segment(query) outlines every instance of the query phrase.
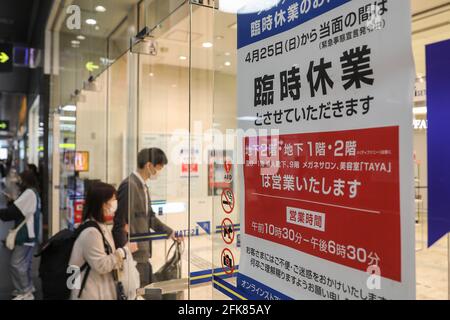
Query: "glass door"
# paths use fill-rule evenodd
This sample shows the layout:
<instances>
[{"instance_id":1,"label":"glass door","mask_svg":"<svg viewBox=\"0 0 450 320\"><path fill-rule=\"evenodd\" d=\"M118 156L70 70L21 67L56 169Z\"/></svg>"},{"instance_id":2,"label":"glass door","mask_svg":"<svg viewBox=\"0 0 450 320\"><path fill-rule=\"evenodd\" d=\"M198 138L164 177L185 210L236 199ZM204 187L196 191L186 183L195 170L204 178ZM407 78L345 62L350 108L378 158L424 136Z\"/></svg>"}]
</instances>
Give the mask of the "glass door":
<instances>
[{"instance_id":1,"label":"glass door","mask_svg":"<svg viewBox=\"0 0 450 320\"><path fill-rule=\"evenodd\" d=\"M129 169L132 179L145 183L148 193L145 197L150 203L154 216L150 222L150 230L146 229L143 215L134 208L129 208L130 241L138 244L140 252L152 252L138 257L138 269L151 267L152 279L141 279L141 287L146 288L145 293L148 298L158 299L175 300L189 299L190 250L191 236L196 234L195 226L190 223L190 182L191 176L190 153L190 6L187 1L173 9L167 8L167 16L151 19L144 15L149 23L156 21L156 25L149 25L144 29L141 37L135 40L130 57L129 88L130 92L128 122L129 126L127 144ZM143 166L142 156L147 160L150 153L151 167ZM136 199L140 196L130 188L130 198ZM169 273L166 267L171 264L177 267ZM174 242L173 237L184 240L178 245ZM177 263L177 253L181 253L181 260ZM151 10L151 3L143 10ZM158 172L157 177L152 174Z\"/></svg>"},{"instance_id":2,"label":"glass door","mask_svg":"<svg viewBox=\"0 0 450 320\"><path fill-rule=\"evenodd\" d=\"M130 164L134 165L137 153L148 148L162 149L168 158L168 163L161 172L157 180L150 180L149 185L152 207L158 219L184 239L184 249L181 261L181 274L167 279L156 278L147 288L161 289L166 299L230 299L222 282L234 285L238 268L239 250L239 210L230 210L230 204L224 204L224 195L239 193L239 182L234 159L237 155L237 147L235 143L236 115L236 79L235 74L236 16L218 14L214 7L214 1L169 1L165 10L160 10L153 14L142 14L147 25L138 38L134 40L129 66L137 72L130 71L129 143L128 156ZM150 260L154 272L161 270L169 260L173 253L170 249L172 241L153 229L148 235L130 239L137 242L152 240L152 256ZM224 251L232 262L232 266L227 266L228 260L224 263Z\"/></svg>"}]
</instances>

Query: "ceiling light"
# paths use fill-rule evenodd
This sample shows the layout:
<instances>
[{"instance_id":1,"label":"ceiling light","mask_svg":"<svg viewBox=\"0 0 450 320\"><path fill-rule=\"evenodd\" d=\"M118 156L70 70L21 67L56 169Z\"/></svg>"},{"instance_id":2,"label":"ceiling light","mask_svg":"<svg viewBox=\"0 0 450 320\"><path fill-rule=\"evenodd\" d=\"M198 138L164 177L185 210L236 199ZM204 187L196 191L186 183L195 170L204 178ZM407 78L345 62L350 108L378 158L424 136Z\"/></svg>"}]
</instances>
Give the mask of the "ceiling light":
<instances>
[{"instance_id":1,"label":"ceiling light","mask_svg":"<svg viewBox=\"0 0 450 320\"><path fill-rule=\"evenodd\" d=\"M228 67L231 66L231 62L227 61L223 64Z\"/></svg>"},{"instance_id":2,"label":"ceiling light","mask_svg":"<svg viewBox=\"0 0 450 320\"><path fill-rule=\"evenodd\" d=\"M223 40L224 38L225 37L219 35L214 38L217 40Z\"/></svg>"},{"instance_id":3,"label":"ceiling light","mask_svg":"<svg viewBox=\"0 0 450 320\"><path fill-rule=\"evenodd\" d=\"M203 48L209 48L213 47L213 44L210 42L205 42L202 44Z\"/></svg>"},{"instance_id":4,"label":"ceiling light","mask_svg":"<svg viewBox=\"0 0 450 320\"><path fill-rule=\"evenodd\" d=\"M255 121L259 119L256 117L248 116L244 116L242 117L238 117L237 120L242 121Z\"/></svg>"},{"instance_id":5,"label":"ceiling light","mask_svg":"<svg viewBox=\"0 0 450 320\"><path fill-rule=\"evenodd\" d=\"M149 75L150 77L154 77L154 73L150 73Z\"/></svg>"},{"instance_id":6,"label":"ceiling light","mask_svg":"<svg viewBox=\"0 0 450 320\"><path fill-rule=\"evenodd\" d=\"M71 41L72 45L79 45L80 43L81 42L77 40L73 40Z\"/></svg>"},{"instance_id":7,"label":"ceiling light","mask_svg":"<svg viewBox=\"0 0 450 320\"><path fill-rule=\"evenodd\" d=\"M101 29L100 28L99 26L95 26L95 30L97 31Z\"/></svg>"},{"instance_id":8,"label":"ceiling light","mask_svg":"<svg viewBox=\"0 0 450 320\"><path fill-rule=\"evenodd\" d=\"M87 19L86 22L86 24L91 25L96 25L97 23L98 22L94 19Z\"/></svg>"},{"instance_id":9,"label":"ceiling light","mask_svg":"<svg viewBox=\"0 0 450 320\"><path fill-rule=\"evenodd\" d=\"M413 114L416 115L426 115L427 113L427 108L426 106L424 107L419 107L413 108Z\"/></svg>"},{"instance_id":10,"label":"ceiling light","mask_svg":"<svg viewBox=\"0 0 450 320\"><path fill-rule=\"evenodd\" d=\"M67 105L62 108L63 111L72 112L76 112L77 108L76 105Z\"/></svg>"},{"instance_id":11,"label":"ceiling light","mask_svg":"<svg viewBox=\"0 0 450 320\"><path fill-rule=\"evenodd\" d=\"M277 5L282 0L243 0L239 1L233 0L221 0L219 3L219 10L224 12L236 14L239 13L254 13L258 12L265 11Z\"/></svg>"},{"instance_id":12,"label":"ceiling light","mask_svg":"<svg viewBox=\"0 0 450 320\"><path fill-rule=\"evenodd\" d=\"M226 56L230 56L230 53L229 52L225 52L224 55Z\"/></svg>"},{"instance_id":13,"label":"ceiling light","mask_svg":"<svg viewBox=\"0 0 450 320\"><path fill-rule=\"evenodd\" d=\"M77 38L79 40L85 40L86 38L86 37L82 35L78 35Z\"/></svg>"},{"instance_id":14,"label":"ceiling light","mask_svg":"<svg viewBox=\"0 0 450 320\"><path fill-rule=\"evenodd\" d=\"M103 6L99 5L95 7L95 11L99 12L101 13L106 12L106 8Z\"/></svg>"},{"instance_id":15,"label":"ceiling light","mask_svg":"<svg viewBox=\"0 0 450 320\"><path fill-rule=\"evenodd\" d=\"M183 60L187 60L187 57L185 56L180 56L179 59L185 61Z\"/></svg>"},{"instance_id":16,"label":"ceiling light","mask_svg":"<svg viewBox=\"0 0 450 320\"><path fill-rule=\"evenodd\" d=\"M76 122L76 117L71 117L61 116L60 119L60 121L67 122Z\"/></svg>"}]
</instances>

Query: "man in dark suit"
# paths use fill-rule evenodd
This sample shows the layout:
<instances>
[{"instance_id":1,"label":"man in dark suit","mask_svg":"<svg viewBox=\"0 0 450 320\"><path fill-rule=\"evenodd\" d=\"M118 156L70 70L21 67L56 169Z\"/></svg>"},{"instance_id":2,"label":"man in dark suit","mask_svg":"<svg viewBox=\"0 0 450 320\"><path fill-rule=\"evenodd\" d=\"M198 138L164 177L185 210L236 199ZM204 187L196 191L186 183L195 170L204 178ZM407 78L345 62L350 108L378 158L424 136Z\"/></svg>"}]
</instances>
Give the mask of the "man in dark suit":
<instances>
[{"instance_id":1,"label":"man in dark suit","mask_svg":"<svg viewBox=\"0 0 450 320\"><path fill-rule=\"evenodd\" d=\"M118 190L118 208L114 219L113 234L116 247L123 247L128 241L128 232L131 238L137 235L148 234L151 229L159 233L166 233L168 238L177 239L173 230L158 219L152 209L150 196L148 188L149 180L156 178L158 174L168 162L166 155L161 149L155 148L149 148L139 152L137 161L138 169L122 182ZM137 268L140 274L141 284L141 288L152 283L152 267L149 261L152 254L152 249L151 240L138 242L138 251L132 254L137 263Z\"/></svg>"}]
</instances>

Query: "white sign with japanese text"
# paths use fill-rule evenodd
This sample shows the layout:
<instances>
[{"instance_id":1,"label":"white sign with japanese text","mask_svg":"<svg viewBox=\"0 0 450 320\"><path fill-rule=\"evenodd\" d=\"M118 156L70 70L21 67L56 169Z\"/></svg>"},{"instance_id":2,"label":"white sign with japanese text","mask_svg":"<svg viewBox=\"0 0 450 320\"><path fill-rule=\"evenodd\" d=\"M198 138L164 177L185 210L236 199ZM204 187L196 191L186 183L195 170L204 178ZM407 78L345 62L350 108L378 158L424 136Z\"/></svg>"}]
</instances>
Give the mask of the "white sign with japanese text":
<instances>
[{"instance_id":1,"label":"white sign with japanese text","mask_svg":"<svg viewBox=\"0 0 450 320\"><path fill-rule=\"evenodd\" d=\"M247 132L242 142L243 156L240 174L244 177L244 188L240 188L241 236L241 255L238 278L238 289L255 299L415 299L415 246L413 206L413 131L411 127L415 75L411 43L410 0L284 0L268 11L238 16L238 107L239 127Z\"/></svg>"}]
</instances>

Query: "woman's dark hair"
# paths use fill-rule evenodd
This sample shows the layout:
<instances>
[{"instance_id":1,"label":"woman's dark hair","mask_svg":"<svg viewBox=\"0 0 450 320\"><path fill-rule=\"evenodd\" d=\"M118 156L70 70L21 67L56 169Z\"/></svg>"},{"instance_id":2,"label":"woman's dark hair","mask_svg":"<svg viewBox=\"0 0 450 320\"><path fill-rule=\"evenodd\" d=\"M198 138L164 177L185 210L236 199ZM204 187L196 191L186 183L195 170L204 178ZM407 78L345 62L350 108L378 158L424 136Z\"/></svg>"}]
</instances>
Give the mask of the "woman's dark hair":
<instances>
[{"instance_id":1,"label":"woman's dark hair","mask_svg":"<svg viewBox=\"0 0 450 320\"><path fill-rule=\"evenodd\" d=\"M143 169L147 163L151 162L154 166L159 165L167 165L168 161L166 154L161 149L157 148L151 148L147 149L144 149L140 151L137 158L137 162L139 169Z\"/></svg>"},{"instance_id":2,"label":"woman's dark hair","mask_svg":"<svg viewBox=\"0 0 450 320\"><path fill-rule=\"evenodd\" d=\"M116 193L115 188L111 185L104 183L100 182L96 182L91 185L87 191L86 200L84 208L83 221L90 219L94 219L95 221L103 223L104 222L103 209L103 205L113 198Z\"/></svg>"},{"instance_id":3,"label":"woman's dark hair","mask_svg":"<svg viewBox=\"0 0 450 320\"><path fill-rule=\"evenodd\" d=\"M28 189L33 189L37 191L39 191L39 184L38 180L36 176L33 172L29 170L25 170L19 175L21 181L20 186L21 192L22 192Z\"/></svg>"},{"instance_id":4,"label":"woman's dark hair","mask_svg":"<svg viewBox=\"0 0 450 320\"><path fill-rule=\"evenodd\" d=\"M37 166L33 164L28 164L27 166L29 171L31 171L35 174L38 179L39 179L39 172Z\"/></svg>"}]
</instances>

